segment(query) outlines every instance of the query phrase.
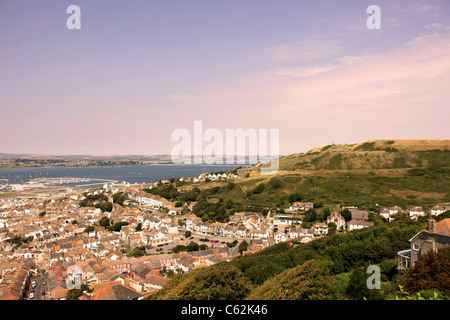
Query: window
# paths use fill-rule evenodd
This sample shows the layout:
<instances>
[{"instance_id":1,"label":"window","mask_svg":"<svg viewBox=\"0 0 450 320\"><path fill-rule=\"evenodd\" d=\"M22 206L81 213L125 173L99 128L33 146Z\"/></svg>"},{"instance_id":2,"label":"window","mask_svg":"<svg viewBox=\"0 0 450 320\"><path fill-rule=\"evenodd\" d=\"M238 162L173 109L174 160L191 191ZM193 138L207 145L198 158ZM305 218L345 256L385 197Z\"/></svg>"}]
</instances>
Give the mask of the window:
<instances>
[{"instance_id":1,"label":"window","mask_svg":"<svg viewBox=\"0 0 450 320\"><path fill-rule=\"evenodd\" d=\"M417 244L414 244L413 246L413 250L418 251L420 248L421 247Z\"/></svg>"}]
</instances>

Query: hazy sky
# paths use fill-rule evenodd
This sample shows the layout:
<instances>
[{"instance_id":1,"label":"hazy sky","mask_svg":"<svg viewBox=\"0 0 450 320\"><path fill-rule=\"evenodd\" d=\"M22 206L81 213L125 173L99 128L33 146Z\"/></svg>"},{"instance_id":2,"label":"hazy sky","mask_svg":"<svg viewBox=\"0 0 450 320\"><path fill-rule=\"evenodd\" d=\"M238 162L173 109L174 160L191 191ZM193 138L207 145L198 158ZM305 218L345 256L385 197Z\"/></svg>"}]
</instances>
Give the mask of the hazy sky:
<instances>
[{"instance_id":1,"label":"hazy sky","mask_svg":"<svg viewBox=\"0 0 450 320\"><path fill-rule=\"evenodd\" d=\"M304 152L314 147L335 143L354 143L376 138L449 138L450 64L450 2L446 0L414 1L375 1L205 0L132 0L0 0L0 153L91 154L169 154L176 143L170 140L174 129L184 128L192 132L194 120L202 120L204 129L279 129L281 154ZM68 30L66 8L73 3L81 7L81 30ZM368 6L373 4L381 7L381 30L369 30L366 25Z\"/></svg>"}]
</instances>

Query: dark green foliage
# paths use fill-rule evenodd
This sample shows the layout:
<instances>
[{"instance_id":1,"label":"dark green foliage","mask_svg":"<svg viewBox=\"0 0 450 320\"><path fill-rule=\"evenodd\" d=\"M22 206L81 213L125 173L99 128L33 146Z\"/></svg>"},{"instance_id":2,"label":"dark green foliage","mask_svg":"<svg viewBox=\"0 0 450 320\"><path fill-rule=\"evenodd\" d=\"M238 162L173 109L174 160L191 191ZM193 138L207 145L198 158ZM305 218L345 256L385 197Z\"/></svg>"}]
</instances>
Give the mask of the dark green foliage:
<instances>
[{"instance_id":1,"label":"dark green foliage","mask_svg":"<svg viewBox=\"0 0 450 320\"><path fill-rule=\"evenodd\" d=\"M111 202L107 201L103 201L103 202L96 204L95 207L101 209L102 212L111 212L112 210L113 204Z\"/></svg>"},{"instance_id":2,"label":"dark green foliage","mask_svg":"<svg viewBox=\"0 0 450 320\"><path fill-rule=\"evenodd\" d=\"M376 142L375 141L373 142L367 142L363 143L354 149L356 151L374 151L375 149L374 145L375 145Z\"/></svg>"},{"instance_id":3,"label":"dark green foliage","mask_svg":"<svg viewBox=\"0 0 450 320\"><path fill-rule=\"evenodd\" d=\"M65 299L68 300L78 300L78 299L81 295L82 297L83 291L89 292L92 292L92 290L90 290L88 285L82 283L80 289L70 289L67 293Z\"/></svg>"},{"instance_id":4,"label":"dark green foliage","mask_svg":"<svg viewBox=\"0 0 450 320\"><path fill-rule=\"evenodd\" d=\"M382 281L395 281L397 274L396 264L397 252L409 247L409 239L426 226L426 221L414 221L408 218L399 218L389 223L380 223L372 227L343 234L332 235L292 247L287 243L276 244L252 255L242 256L228 263L239 270L244 278L249 280L255 288L251 296L245 296L249 298L255 297L263 299L285 295L285 299L294 298L310 299L314 296L322 299L382 299L385 291L381 290L369 290L366 285L368 275L365 271L368 265L380 265ZM184 294L183 290L192 292L190 288L184 287L182 291L177 284L176 292L172 292L168 287L164 295L177 295ZM208 280L197 274L196 280L203 284ZM314 267L322 263L326 264L326 271ZM317 274L316 278L306 275L310 272ZM296 288L291 291L285 291L290 286ZM298 277L292 277L295 273ZM181 277L179 281L185 281ZM309 264L314 260L314 264Z\"/></svg>"},{"instance_id":5,"label":"dark green foliage","mask_svg":"<svg viewBox=\"0 0 450 320\"><path fill-rule=\"evenodd\" d=\"M241 270L255 284L259 284L288 268L301 264L312 259L325 259L332 262L332 273L337 274L350 271L357 267L363 267L367 265L380 263L387 259L396 258L397 252L409 247L409 239L424 227L423 223L405 220L404 222L397 222L385 223L361 230L356 230L345 234L333 235L291 248L285 243L272 246L256 254L241 257L231 262Z\"/></svg>"},{"instance_id":6,"label":"dark green foliage","mask_svg":"<svg viewBox=\"0 0 450 320\"><path fill-rule=\"evenodd\" d=\"M406 291L410 293L415 293L425 289L436 289L446 294L450 294L450 280L449 276L450 268L450 246L442 248L436 253L431 250L426 254L421 256L415 266L408 271L405 276L401 278L400 282L404 285Z\"/></svg>"},{"instance_id":7,"label":"dark green foliage","mask_svg":"<svg viewBox=\"0 0 450 320\"><path fill-rule=\"evenodd\" d=\"M239 252L241 253L248 250L248 245L247 241L243 240L245 241L242 241L239 245Z\"/></svg>"},{"instance_id":8,"label":"dark green foliage","mask_svg":"<svg viewBox=\"0 0 450 320\"><path fill-rule=\"evenodd\" d=\"M115 232L119 232L123 226L125 226L129 224L128 222L118 222L113 225L108 227L109 230Z\"/></svg>"},{"instance_id":9,"label":"dark green foliage","mask_svg":"<svg viewBox=\"0 0 450 320\"><path fill-rule=\"evenodd\" d=\"M131 252L127 254L127 257L135 257L133 258L141 257L145 255L145 247L135 247Z\"/></svg>"},{"instance_id":10,"label":"dark green foliage","mask_svg":"<svg viewBox=\"0 0 450 320\"><path fill-rule=\"evenodd\" d=\"M271 179L270 179L268 183L271 188L276 189L277 189L283 186L281 179L280 179L276 177L275 177Z\"/></svg>"},{"instance_id":11,"label":"dark green foliage","mask_svg":"<svg viewBox=\"0 0 450 320\"><path fill-rule=\"evenodd\" d=\"M102 217L99 221L99 225L105 227L103 228L108 228L111 224L110 219L107 217L106 216Z\"/></svg>"},{"instance_id":12,"label":"dark green foliage","mask_svg":"<svg viewBox=\"0 0 450 320\"><path fill-rule=\"evenodd\" d=\"M82 194L86 197L84 199L80 201L79 205L81 206L79 207L87 207L94 206L94 203L97 202L107 201L108 199L108 197L104 194L100 194L102 193L94 195L94 194L89 195L87 194Z\"/></svg>"},{"instance_id":13,"label":"dark green foliage","mask_svg":"<svg viewBox=\"0 0 450 320\"><path fill-rule=\"evenodd\" d=\"M120 205L120 206L124 206L124 201L127 200L128 200L128 196L124 193L123 192L119 192L114 194L113 195L113 203L116 203Z\"/></svg>"},{"instance_id":14,"label":"dark green foliage","mask_svg":"<svg viewBox=\"0 0 450 320\"><path fill-rule=\"evenodd\" d=\"M186 248L188 252L197 251L199 250L199 244L195 242L190 242L186 247Z\"/></svg>"},{"instance_id":15,"label":"dark green foliage","mask_svg":"<svg viewBox=\"0 0 450 320\"><path fill-rule=\"evenodd\" d=\"M262 285L256 288L248 298L252 300L321 300L336 299L336 292L337 282L333 278L330 271L329 262L321 260L310 260L301 265L295 267L284 271L280 274L267 281Z\"/></svg>"},{"instance_id":16,"label":"dark green foliage","mask_svg":"<svg viewBox=\"0 0 450 320\"><path fill-rule=\"evenodd\" d=\"M336 170L342 169L343 159L341 154L336 154L328 160L328 162L324 167L325 169L329 169Z\"/></svg>"},{"instance_id":17,"label":"dark green foliage","mask_svg":"<svg viewBox=\"0 0 450 320\"><path fill-rule=\"evenodd\" d=\"M251 192L254 194L259 194L263 192L265 188L265 185L262 183L258 184Z\"/></svg>"},{"instance_id":18,"label":"dark green foliage","mask_svg":"<svg viewBox=\"0 0 450 320\"><path fill-rule=\"evenodd\" d=\"M143 191L151 194L158 195L172 201L176 200L180 195L178 189L171 184L161 184L156 188L148 189L144 189Z\"/></svg>"},{"instance_id":19,"label":"dark green foliage","mask_svg":"<svg viewBox=\"0 0 450 320\"><path fill-rule=\"evenodd\" d=\"M85 228L83 232L86 233L87 233L91 232L95 230L95 227L93 226L89 226Z\"/></svg>"},{"instance_id":20,"label":"dark green foliage","mask_svg":"<svg viewBox=\"0 0 450 320\"><path fill-rule=\"evenodd\" d=\"M207 268L199 268L185 275L177 275L160 291L156 294L150 297L150 299L157 300L240 300L245 298L250 292L251 285L248 279L242 273L239 269L228 263L220 263Z\"/></svg>"},{"instance_id":21,"label":"dark green foliage","mask_svg":"<svg viewBox=\"0 0 450 320\"><path fill-rule=\"evenodd\" d=\"M357 300L370 299L379 299L381 298L379 290L369 289L367 286L367 279L370 275L366 273L364 268L355 268L351 273L349 284L346 288L345 292L349 298Z\"/></svg>"},{"instance_id":22,"label":"dark green foliage","mask_svg":"<svg viewBox=\"0 0 450 320\"><path fill-rule=\"evenodd\" d=\"M178 245L174 247L173 246L172 251L173 253L177 253L185 251L187 251L187 247L183 245Z\"/></svg>"}]
</instances>

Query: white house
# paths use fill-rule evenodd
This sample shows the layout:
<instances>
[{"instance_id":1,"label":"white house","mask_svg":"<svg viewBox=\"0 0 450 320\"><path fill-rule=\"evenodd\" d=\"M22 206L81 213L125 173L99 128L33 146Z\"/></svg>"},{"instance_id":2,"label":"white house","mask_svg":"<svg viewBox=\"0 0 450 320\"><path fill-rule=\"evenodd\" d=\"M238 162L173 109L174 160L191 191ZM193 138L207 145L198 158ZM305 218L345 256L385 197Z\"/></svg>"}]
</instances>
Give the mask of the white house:
<instances>
[{"instance_id":1,"label":"white house","mask_svg":"<svg viewBox=\"0 0 450 320\"><path fill-rule=\"evenodd\" d=\"M324 235L328 234L328 226L324 223L316 223L313 227L313 231L314 235Z\"/></svg>"},{"instance_id":2,"label":"white house","mask_svg":"<svg viewBox=\"0 0 450 320\"><path fill-rule=\"evenodd\" d=\"M347 223L347 227L348 231L350 231L365 228L372 226L373 226L374 223L369 221L361 220L352 220Z\"/></svg>"},{"instance_id":3,"label":"white house","mask_svg":"<svg viewBox=\"0 0 450 320\"><path fill-rule=\"evenodd\" d=\"M439 215L445 212L445 210L443 206L433 206L430 210L431 217L432 216L437 215Z\"/></svg>"},{"instance_id":4,"label":"white house","mask_svg":"<svg viewBox=\"0 0 450 320\"><path fill-rule=\"evenodd\" d=\"M287 238L286 240L286 236L285 234L280 232L276 232L273 236L273 237L275 241L275 243L286 242Z\"/></svg>"},{"instance_id":5,"label":"white house","mask_svg":"<svg viewBox=\"0 0 450 320\"><path fill-rule=\"evenodd\" d=\"M413 207L409 209L409 215L411 219L416 220L420 217L426 216L425 215L425 213L422 207Z\"/></svg>"}]
</instances>

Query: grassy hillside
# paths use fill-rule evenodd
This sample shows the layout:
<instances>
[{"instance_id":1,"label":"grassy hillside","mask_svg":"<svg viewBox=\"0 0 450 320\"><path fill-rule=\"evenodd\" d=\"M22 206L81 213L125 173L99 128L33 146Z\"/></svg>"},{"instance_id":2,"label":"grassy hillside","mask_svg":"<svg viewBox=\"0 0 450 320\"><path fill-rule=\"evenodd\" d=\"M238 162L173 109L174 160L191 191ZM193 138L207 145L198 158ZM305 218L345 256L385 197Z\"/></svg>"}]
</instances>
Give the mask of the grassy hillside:
<instances>
[{"instance_id":1,"label":"grassy hillside","mask_svg":"<svg viewBox=\"0 0 450 320\"><path fill-rule=\"evenodd\" d=\"M280 171L311 170L362 170L385 169L408 168L436 166L449 166L450 160L450 140L370 140L362 143L351 145L329 145L313 149L306 153L302 154L295 154L284 157L280 160Z\"/></svg>"},{"instance_id":2,"label":"grassy hillside","mask_svg":"<svg viewBox=\"0 0 450 320\"><path fill-rule=\"evenodd\" d=\"M208 200L219 199L226 201L230 200L237 205L270 208L287 208L294 198L305 201L312 201L320 205L357 205L363 208L372 208L375 204L386 205L398 205L404 207L414 205L431 206L437 203L450 202L450 140L374 140L352 145L332 145L316 148L306 153L290 155L280 159L280 168L277 174L270 176L260 174L260 165L243 168L241 174L243 178L236 181L232 188L228 182L212 181L207 183L186 185L182 188L186 190L195 186L201 189L215 189L208 196ZM261 183L263 187L256 188Z\"/></svg>"}]
</instances>

